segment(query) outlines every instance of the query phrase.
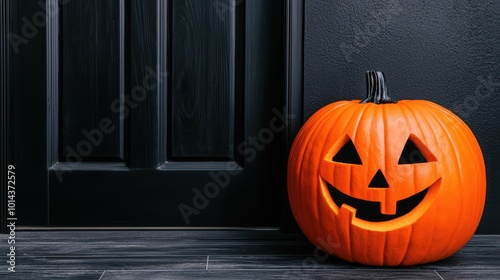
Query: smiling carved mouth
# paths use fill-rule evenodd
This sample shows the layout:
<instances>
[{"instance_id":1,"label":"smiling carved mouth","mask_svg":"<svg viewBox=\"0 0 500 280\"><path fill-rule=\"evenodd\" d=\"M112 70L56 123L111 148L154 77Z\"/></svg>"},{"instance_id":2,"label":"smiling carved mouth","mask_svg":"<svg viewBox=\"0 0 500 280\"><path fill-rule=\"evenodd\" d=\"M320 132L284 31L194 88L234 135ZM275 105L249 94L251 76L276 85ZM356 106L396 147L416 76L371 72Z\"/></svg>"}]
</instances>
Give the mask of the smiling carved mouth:
<instances>
[{"instance_id":1,"label":"smiling carved mouth","mask_svg":"<svg viewBox=\"0 0 500 280\"><path fill-rule=\"evenodd\" d=\"M329 192L334 202L337 206L340 209L344 203L356 209L356 213L355 216L360 219L373 222L380 222L392 220L407 214L410 212L422 202L428 192L429 188L423 190L416 194L404 199L397 201L396 208L396 213L393 215L382 214L380 210L380 202L368 201L355 198L343 193L325 181L328 187Z\"/></svg>"}]
</instances>

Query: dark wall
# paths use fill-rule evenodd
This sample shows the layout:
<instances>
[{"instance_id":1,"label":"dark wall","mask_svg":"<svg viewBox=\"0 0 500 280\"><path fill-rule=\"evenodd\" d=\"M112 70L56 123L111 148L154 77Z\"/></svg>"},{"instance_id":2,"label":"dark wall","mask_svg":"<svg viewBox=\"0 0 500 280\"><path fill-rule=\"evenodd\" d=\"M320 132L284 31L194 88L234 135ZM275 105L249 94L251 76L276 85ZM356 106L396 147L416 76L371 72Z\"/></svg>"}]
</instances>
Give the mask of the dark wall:
<instances>
[{"instance_id":1,"label":"dark wall","mask_svg":"<svg viewBox=\"0 0 500 280\"><path fill-rule=\"evenodd\" d=\"M424 99L432 101L450 109L464 120L475 134L482 148L486 165L488 182L486 208L477 233L500 233L500 226L497 216L500 210L500 109L500 1L451 1L383 1L339 0L333 1L307 0L305 4L304 57L304 118L308 118L321 107L337 100L362 98L365 94L364 74L365 70L380 70L385 72L390 96L396 99Z\"/></svg>"}]
</instances>

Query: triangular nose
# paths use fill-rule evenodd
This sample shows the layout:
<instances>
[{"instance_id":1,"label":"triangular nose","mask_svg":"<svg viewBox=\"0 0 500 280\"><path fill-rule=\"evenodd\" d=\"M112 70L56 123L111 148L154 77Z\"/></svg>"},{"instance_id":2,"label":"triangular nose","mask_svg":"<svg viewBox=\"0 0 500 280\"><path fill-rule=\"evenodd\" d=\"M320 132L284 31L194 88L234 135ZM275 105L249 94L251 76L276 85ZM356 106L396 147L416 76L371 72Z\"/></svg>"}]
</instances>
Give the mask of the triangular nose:
<instances>
[{"instance_id":1,"label":"triangular nose","mask_svg":"<svg viewBox=\"0 0 500 280\"><path fill-rule=\"evenodd\" d=\"M371 188L388 188L389 186L385 178L385 177L381 171L379 169L371 181L368 187Z\"/></svg>"}]
</instances>

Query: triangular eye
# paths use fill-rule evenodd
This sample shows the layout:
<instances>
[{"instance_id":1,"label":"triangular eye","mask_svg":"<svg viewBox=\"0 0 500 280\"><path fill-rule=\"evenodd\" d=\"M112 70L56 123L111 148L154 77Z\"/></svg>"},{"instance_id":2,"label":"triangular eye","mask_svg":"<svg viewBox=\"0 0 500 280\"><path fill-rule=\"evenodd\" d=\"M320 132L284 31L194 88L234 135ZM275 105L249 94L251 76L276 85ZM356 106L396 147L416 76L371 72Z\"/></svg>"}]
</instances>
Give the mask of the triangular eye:
<instances>
[{"instance_id":1,"label":"triangular eye","mask_svg":"<svg viewBox=\"0 0 500 280\"><path fill-rule=\"evenodd\" d=\"M399 159L398 164L409 164L424 163L428 162L428 161L420 150L415 144L412 140L408 139L404 147L401 155Z\"/></svg>"},{"instance_id":2,"label":"triangular eye","mask_svg":"<svg viewBox=\"0 0 500 280\"><path fill-rule=\"evenodd\" d=\"M349 139L333 158L332 160L336 162L352 164L357 164L361 165L362 163L358 153L351 139Z\"/></svg>"},{"instance_id":3,"label":"triangular eye","mask_svg":"<svg viewBox=\"0 0 500 280\"><path fill-rule=\"evenodd\" d=\"M388 188L389 186L384 175L383 174L381 170L378 170L374 177L372 179L368 187L371 188Z\"/></svg>"}]
</instances>

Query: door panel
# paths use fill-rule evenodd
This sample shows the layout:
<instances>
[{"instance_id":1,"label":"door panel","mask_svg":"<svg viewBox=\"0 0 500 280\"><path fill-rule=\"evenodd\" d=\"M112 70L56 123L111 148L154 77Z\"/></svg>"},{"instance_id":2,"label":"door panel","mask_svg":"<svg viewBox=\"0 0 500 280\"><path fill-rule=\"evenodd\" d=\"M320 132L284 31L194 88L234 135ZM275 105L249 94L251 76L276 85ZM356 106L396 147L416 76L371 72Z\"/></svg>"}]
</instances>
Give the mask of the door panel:
<instances>
[{"instance_id":1,"label":"door panel","mask_svg":"<svg viewBox=\"0 0 500 280\"><path fill-rule=\"evenodd\" d=\"M77 152L84 161L108 160L123 161L123 121L120 116L111 110L112 105L123 100L123 90L120 86L121 62L120 44L124 44L120 40L120 3L116 0L78 0L69 2L61 7L60 29L61 37L60 75L61 87L59 92L60 100L60 160L64 161ZM108 133L101 133L96 131L99 127L102 120L116 128ZM88 142L88 138L93 141Z\"/></svg>"},{"instance_id":2,"label":"door panel","mask_svg":"<svg viewBox=\"0 0 500 280\"><path fill-rule=\"evenodd\" d=\"M283 111L283 48L282 1L203 0L143 1L108 0L104 1L74 0L66 4L61 4L59 17L51 19L59 24L59 28L48 29L48 41L59 40L60 51L48 47L48 80L59 79L59 84L48 87L56 105L48 107L48 147L57 146L50 156L59 161L49 161L49 225L61 226L279 226L283 200L283 129L289 121Z\"/></svg>"},{"instance_id":3,"label":"door panel","mask_svg":"<svg viewBox=\"0 0 500 280\"><path fill-rule=\"evenodd\" d=\"M208 1L196 1L174 0L172 8L172 60L171 113L171 158L179 160L197 158L228 159L234 159L235 125L242 126L241 119L235 120L235 116L241 108L241 104L236 104L236 94L242 94L236 87L237 73L243 65L236 65L236 53L242 47L241 42L237 40L236 28L237 20L243 20L236 15L236 2L230 0ZM215 9L215 4L225 6L225 10Z\"/></svg>"},{"instance_id":4,"label":"door panel","mask_svg":"<svg viewBox=\"0 0 500 280\"><path fill-rule=\"evenodd\" d=\"M126 142L128 152L126 156L128 166L132 168L155 168L166 158L165 150L160 142L160 138L164 138L166 125L164 107L166 103L166 86L168 82L167 77L166 58L160 59L160 53L167 53L167 44L159 45L167 40L159 40L168 36L166 19L161 26L157 20L157 13L163 12L162 17L166 18L168 13L166 1L145 0L137 1L121 1L122 5L125 6L126 13L122 20L125 27L126 38L125 77L126 85L125 102L114 110L123 113L128 131ZM161 11L158 6L162 7Z\"/></svg>"}]
</instances>

